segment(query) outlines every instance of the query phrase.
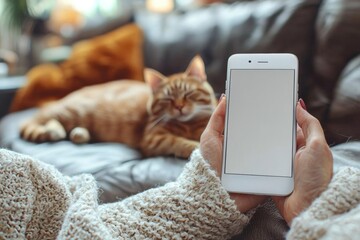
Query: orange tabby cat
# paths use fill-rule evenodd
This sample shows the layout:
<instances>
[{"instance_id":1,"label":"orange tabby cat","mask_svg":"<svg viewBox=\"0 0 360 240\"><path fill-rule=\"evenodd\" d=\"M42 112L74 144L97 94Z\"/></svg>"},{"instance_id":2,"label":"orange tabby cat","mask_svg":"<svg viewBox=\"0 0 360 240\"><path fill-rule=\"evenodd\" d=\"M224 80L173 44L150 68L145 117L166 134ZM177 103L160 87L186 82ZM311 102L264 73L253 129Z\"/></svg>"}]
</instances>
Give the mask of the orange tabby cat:
<instances>
[{"instance_id":1,"label":"orange tabby cat","mask_svg":"<svg viewBox=\"0 0 360 240\"><path fill-rule=\"evenodd\" d=\"M166 155L174 155L180 157L187 158L198 145L200 137L217 102L212 87L207 83L203 60L197 55L191 62L185 72L176 74L166 77L154 70L145 69L145 79L146 83L142 82L126 80L117 81L86 87L74 92L57 102L42 108L35 117L24 124L21 129L21 135L24 139L35 142L56 141L68 138L75 143L85 143L90 141L113 142L120 142L140 150L145 156Z\"/></svg>"}]
</instances>

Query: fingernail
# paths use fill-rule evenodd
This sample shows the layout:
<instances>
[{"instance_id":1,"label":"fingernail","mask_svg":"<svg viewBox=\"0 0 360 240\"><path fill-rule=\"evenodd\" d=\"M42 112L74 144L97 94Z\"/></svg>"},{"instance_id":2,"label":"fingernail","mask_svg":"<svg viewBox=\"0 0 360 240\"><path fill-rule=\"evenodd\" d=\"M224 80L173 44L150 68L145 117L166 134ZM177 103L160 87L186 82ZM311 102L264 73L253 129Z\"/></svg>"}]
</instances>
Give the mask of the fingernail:
<instances>
[{"instance_id":1,"label":"fingernail","mask_svg":"<svg viewBox=\"0 0 360 240\"><path fill-rule=\"evenodd\" d=\"M303 99L301 98L300 97L299 102L300 104L303 109L307 111L307 108L305 103Z\"/></svg>"},{"instance_id":2,"label":"fingernail","mask_svg":"<svg viewBox=\"0 0 360 240\"><path fill-rule=\"evenodd\" d=\"M225 95L226 94L222 93L219 99L219 103L225 96Z\"/></svg>"}]
</instances>

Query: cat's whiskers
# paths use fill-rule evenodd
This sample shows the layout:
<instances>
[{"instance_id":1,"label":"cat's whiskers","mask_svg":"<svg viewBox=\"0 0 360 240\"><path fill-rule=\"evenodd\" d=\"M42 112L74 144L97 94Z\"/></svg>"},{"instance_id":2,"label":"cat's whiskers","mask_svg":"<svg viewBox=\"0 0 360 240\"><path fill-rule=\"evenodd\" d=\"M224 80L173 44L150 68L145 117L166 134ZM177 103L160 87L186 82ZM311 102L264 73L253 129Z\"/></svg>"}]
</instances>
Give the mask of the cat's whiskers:
<instances>
[{"instance_id":1,"label":"cat's whiskers","mask_svg":"<svg viewBox=\"0 0 360 240\"><path fill-rule=\"evenodd\" d=\"M194 119L195 117L202 116L207 116L211 115L215 108L211 105L197 105L191 113L185 116L183 116L183 115L176 119L182 122L185 122Z\"/></svg>"},{"instance_id":2,"label":"cat's whiskers","mask_svg":"<svg viewBox=\"0 0 360 240\"><path fill-rule=\"evenodd\" d=\"M195 108L194 112L201 113L201 112L206 113L213 114L211 113L215 110L214 106L210 105L197 105Z\"/></svg>"},{"instance_id":3,"label":"cat's whiskers","mask_svg":"<svg viewBox=\"0 0 360 240\"><path fill-rule=\"evenodd\" d=\"M164 115L160 117L154 121L152 123L149 127L149 130L153 128L163 120L167 121L166 120L166 115Z\"/></svg>"}]
</instances>

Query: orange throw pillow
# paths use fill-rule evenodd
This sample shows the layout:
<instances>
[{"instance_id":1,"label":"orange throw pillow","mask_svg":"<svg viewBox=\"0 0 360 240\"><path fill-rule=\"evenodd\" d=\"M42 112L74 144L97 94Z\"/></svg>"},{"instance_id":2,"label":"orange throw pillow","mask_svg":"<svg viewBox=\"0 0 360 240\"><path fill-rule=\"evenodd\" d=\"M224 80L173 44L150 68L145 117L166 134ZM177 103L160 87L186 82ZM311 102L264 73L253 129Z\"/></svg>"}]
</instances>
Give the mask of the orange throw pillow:
<instances>
[{"instance_id":1,"label":"orange throw pillow","mask_svg":"<svg viewBox=\"0 0 360 240\"><path fill-rule=\"evenodd\" d=\"M51 101L59 99L73 91L89 85L97 84L119 79L124 79L143 80L143 60L142 47L143 37L142 32L138 26L134 24L128 24L118 29L106 34L87 40L75 44L69 59L60 64L42 64L31 69L27 74L27 83L16 94L11 107L11 111L17 111L32 107L40 106Z\"/></svg>"}]
</instances>

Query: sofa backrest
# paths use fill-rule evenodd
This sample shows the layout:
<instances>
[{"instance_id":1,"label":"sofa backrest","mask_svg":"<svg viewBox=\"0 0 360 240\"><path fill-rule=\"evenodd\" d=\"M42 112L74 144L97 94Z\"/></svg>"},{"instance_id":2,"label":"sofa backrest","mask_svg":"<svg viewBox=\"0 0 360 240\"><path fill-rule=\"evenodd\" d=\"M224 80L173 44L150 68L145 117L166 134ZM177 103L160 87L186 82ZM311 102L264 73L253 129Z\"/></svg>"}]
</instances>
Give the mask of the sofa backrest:
<instances>
[{"instance_id":1,"label":"sofa backrest","mask_svg":"<svg viewBox=\"0 0 360 240\"><path fill-rule=\"evenodd\" d=\"M240 2L233 4L214 4L204 8L168 14L158 14L141 11L135 13L135 21L143 29L145 38L144 45L144 56L145 66L156 69L165 74L169 74L184 70L194 55L200 54L205 62L209 81L217 93L224 93L227 61L229 56L235 53L268 53L273 52L292 53L298 56L300 64L300 83L305 80L311 68L311 60L313 53L314 33L315 20L321 0L291 0L289 1L262 1ZM304 87L307 84L299 84ZM304 89L300 90L301 95Z\"/></svg>"},{"instance_id":2,"label":"sofa backrest","mask_svg":"<svg viewBox=\"0 0 360 240\"><path fill-rule=\"evenodd\" d=\"M315 53L313 59L313 70L307 82L308 86L307 97L309 110L321 121L330 144L335 144L355 139L360 140L360 70L360 2L357 0L323 0L316 22L316 32Z\"/></svg>"}]
</instances>

